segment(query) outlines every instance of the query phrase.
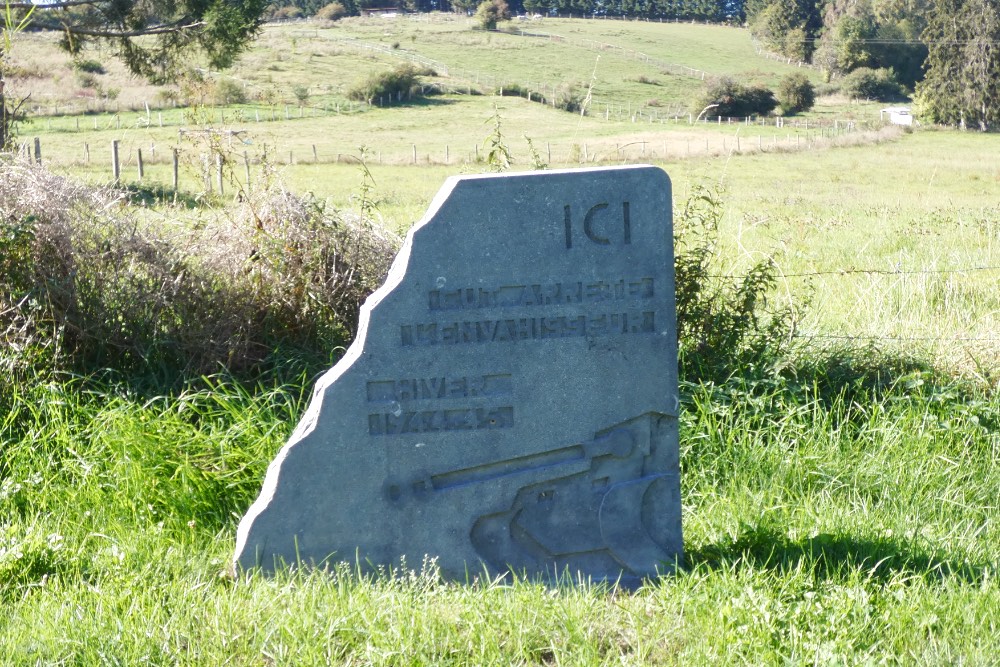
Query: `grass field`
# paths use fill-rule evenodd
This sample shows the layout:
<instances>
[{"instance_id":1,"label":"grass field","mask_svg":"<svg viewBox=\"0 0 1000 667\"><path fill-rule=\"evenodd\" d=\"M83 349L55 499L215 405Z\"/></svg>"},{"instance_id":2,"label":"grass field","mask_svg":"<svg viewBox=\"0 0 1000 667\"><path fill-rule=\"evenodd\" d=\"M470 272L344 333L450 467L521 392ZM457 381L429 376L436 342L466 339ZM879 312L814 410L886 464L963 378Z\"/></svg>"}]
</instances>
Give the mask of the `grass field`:
<instances>
[{"instance_id":1,"label":"grass field","mask_svg":"<svg viewBox=\"0 0 1000 667\"><path fill-rule=\"evenodd\" d=\"M809 116L814 127L634 121L626 112L577 116L518 98L462 94L458 88L508 76L525 85L594 81L594 99L654 112L690 95L701 79L664 74L626 51L708 72L750 76L771 84L791 67L757 57L745 32L729 27L550 19L515 27L561 39L472 32L464 18L347 20L331 28L297 24L269 28L231 76L271 102L220 109L141 108L157 89L124 86L110 65L105 85L121 86L119 114L39 116L22 136L39 136L48 167L98 184L109 181L110 142L121 141L124 181L135 186L135 150L144 150L147 188L170 188L170 149L182 149L181 205L153 204L142 220L151 230L166 220L201 225L223 217L245 179L244 152L256 184L267 161L287 187L346 210L358 208L362 177L358 148L365 146L382 223L401 232L418 218L447 175L488 169L477 157L498 116L517 169L531 168L527 137L550 166L653 162L671 174L677 211L701 187L717 192L721 218L713 272L738 275L768 256L779 269L773 303L797 303L803 310L789 351L716 383L682 382L681 454L686 567L633 593L580 582L442 582L430 563L409 563L394 574L364 578L345 565L335 572L232 579L227 573L237 521L258 492L265 468L303 411L313 378L288 371L250 379L188 377L184 389L161 389L146 377L39 375L0 387L0 665L288 665L997 664L1000 651L998 464L1000 460L1000 222L996 136L927 129L899 133L877 129L877 106L827 100ZM457 91L412 106L348 108L344 93L357 76L401 62L409 52L447 64ZM55 76L30 79L57 98L75 77L36 36L26 36L16 57ZM224 198L206 193L200 159L221 148L231 165ZM242 131L222 139L178 138L178 128ZM872 126L852 133L814 125L833 116ZM300 112L290 94L296 85L310 88L309 106ZM535 59L559 64L542 72Z\"/></svg>"}]
</instances>

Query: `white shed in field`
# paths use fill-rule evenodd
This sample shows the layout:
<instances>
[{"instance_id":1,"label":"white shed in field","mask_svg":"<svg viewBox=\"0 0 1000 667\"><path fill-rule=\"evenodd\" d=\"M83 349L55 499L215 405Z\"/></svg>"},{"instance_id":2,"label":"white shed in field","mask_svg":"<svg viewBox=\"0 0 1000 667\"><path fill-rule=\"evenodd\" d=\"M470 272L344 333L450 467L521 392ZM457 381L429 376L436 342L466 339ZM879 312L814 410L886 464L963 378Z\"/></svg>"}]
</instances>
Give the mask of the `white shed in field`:
<instances>
[{"instance_id":1,"label":"white shed in field","mask_svg":"<svg viewBox=\"0 0 1000 667\"><path fill-rule=\"evenodd\" d=\"M892 107L880 110L880 120L885 120L887 115L890 123L896 125L904 125L911 126L914 122L913 117L910 113L910 109L906 107Z\"/></svg>"}]
</instances>

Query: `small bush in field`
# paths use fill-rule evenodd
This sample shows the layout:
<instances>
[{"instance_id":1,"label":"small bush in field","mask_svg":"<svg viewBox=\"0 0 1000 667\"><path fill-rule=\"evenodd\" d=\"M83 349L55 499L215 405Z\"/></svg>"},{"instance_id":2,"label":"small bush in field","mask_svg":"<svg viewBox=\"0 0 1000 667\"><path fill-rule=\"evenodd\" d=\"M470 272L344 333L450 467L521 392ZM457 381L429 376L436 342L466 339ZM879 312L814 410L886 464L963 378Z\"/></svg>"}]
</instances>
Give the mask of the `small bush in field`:
<instances>
[{"instance_id":1,"label":"small bush in field","mask_svg":"<svg viewBox=\"0 0 1000 667\"><path fill-rule=\"evenodd\" d=\"M777 96L778 102L784 115L790 115L811 109L815 102L815 91L812 84L804 74L796 72L784 77L779 84Z\"/></svg>"},{"instance_id":2,"label":"small bush in field","mask_svg":"<svg viewBox=\"0 0 1000 667\"><path fill-rule=\"evenodd\" d=\"M73 68L77 71L92 74L105 74L106 70L102 63L98 61L90 59L86 59L84 60L77 60L73 62Z\"/></svg>"},{"instance_id":3,"label":"small bush in field","mask_svg":"<svg viewBox=\"0 0 1000 667\"><path fill-rule=\"evenodd\" d=\"M691 110L696 114L711 106L709 116L736 117L757 116L770 114L778 104L772 91L760 85L746 85L730 77L718 77L709 81L700 95L695 100Z\"/></svg>"},{"instance_id":4,"label":"small bush in field","mask_svg":"<svg viewBox=\"0 0 1000 667\"><path fill-rule=\"evenodd\" d=\"M844 77L841 88L843 92L853 99L871 99L885 102L894 101L903 97L904 93L903 88L898 81L894 72L889 68L874 69L862 67L854 70Z\"/></svg>"},{"instance_id":5,"label":"small bush in field","mask_svg":"<svg viewBox=\"0 0 1000 667\"><path fill-rule=\"evenodd\" d=\"M320 20L331 21L331 22L336 21L348 15L348 11L344 5L340 2L332 2L322 7L316 12L315 17Z\"/></svg>"},{"instance_id":6,"label":"small bush in field","mask_svg":"<svg viewBox=\"0 0 1000 667\"><path fill-rule=\"evenodd\" d=\"M510 9L505 0L484 0L478 6L475 16L475 20L479 23L480 27L485 30L496 30L499 23L503 21L507 21L511 19L511 14Z\"/></svg>"},{"instance_id":7,"label":"small bush in field","mask_svg":"<svg viewBox=\"0 0 1000 667\"><path fill-rule=\"evenodd\" d=\"M216 104L220 105L245 104L247 101L247 94L244 86L235 80L227 78L222 78L215 84L213 96Z\"/></svg>"},{"instance_id":8,"label":"small bush in field","mask_svg":"<svg viewBox=\"0 0 1000 667\"><path fill-rule=\"evenodd\" d=\"M404 64L392 70L374 74L350 89L347 94L349 98L357 101L390 103L398 101L407 100L420 96L420 75L429 76L434 74L432 70L418 68L410 64Z\"/></svg>"}]
</instances>

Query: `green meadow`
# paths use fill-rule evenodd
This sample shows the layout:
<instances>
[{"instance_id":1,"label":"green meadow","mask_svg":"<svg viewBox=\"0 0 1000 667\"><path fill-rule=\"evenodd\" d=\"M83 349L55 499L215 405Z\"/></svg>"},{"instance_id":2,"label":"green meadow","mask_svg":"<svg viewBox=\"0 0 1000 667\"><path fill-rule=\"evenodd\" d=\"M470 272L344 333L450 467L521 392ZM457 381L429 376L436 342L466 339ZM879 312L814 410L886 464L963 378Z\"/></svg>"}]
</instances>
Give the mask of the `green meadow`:
<instances>
[{"instance_id":1,"label":"green meadow","mask_svg":"<svg viewBox=\"0 0 1000 667\"><path fill-rule=\"evenodd\" d=\"M1000 279L999 137L924 127L905 131L880 125L877 103L852 103L832 93L799 118L689 124L690 101L702 83L672 66L774 84L798 66L758 57L746 31L732 27L548 18L511 24L509 34L476 32L464 17L421 16L270 25L233 70L199 80L205 106L176 105L167 90L136 82L111 63L96 83L120 90L114 101L85 86L42 35L21 36L14 49L25 76L10 83L39 106L20 139L39 139L45 169L97 187L111 182L111 144L118 141L124 202L100 211L135 222L125 231L167 245L188 231L222 239L241 223L244 201L289 192L334 218L367 220L404 234L449 175L490 171L489 148L506 145L516 170L653 163L671 176L678 229L705 215L718 228L699 237L710 249L703 298L725 300L762 261L773 278L753 307L763 322L784 309L791 314L753 350L724 349L699 367L695 343L682 340L681 453L685 562L678 572L631 591L569 578L559 582L492 580L473 571L468 582L441 581L432 560L362 575L350 559L326 572L290 571L271 578L231 572L236 524L259 490L267 466L304 411L315 377L344 351L343 327L325 329L309 350L276 348L257 366L186 369L139 358L126 369L68 361L11 347L1 353L0 414L0 665L461 665L996 664L1000 655L1000 508ZM422 80L441 94L380 106L347 99L358 78L420 59L437 63ZM572 85L591 100L585 116L498 92L512 83L541 94ZM240 104L208 104L220 79L235 80L248 97ZM0 250L15 247L14 203L0 199ZM217 284L198 298L224 312L228 293ZM179 153L179 188L172 189L172 156ZM0 328L16 322L0 300ZM66 112L86 98L91 112ZM223 192L213 166L222 156ZM0 269L22 275L0 254Z\"/></svg>"}]
</instances>

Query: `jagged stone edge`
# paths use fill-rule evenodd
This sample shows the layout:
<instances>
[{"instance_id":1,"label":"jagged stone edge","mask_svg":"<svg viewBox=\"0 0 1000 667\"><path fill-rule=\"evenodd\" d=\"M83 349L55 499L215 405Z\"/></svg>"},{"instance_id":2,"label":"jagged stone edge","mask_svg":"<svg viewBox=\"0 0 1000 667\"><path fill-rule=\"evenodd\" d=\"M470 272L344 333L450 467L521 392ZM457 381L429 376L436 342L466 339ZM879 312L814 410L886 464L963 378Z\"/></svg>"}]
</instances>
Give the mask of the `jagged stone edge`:
<instances>
[{"instance_id":1,"label":"jagged stone edge","mask_svg":"<svg viewBox=\"0 0 1000 667\"><path fill-rule=\"evenodd\" d=\"M308 407L286 444L282 447L268 467L260 494L239 523L233 564L234 568L239 569L250 531L255 521L271 504L280 481L282 465L294 447L304 440L314 429L319 420L323 404L323 394L360 358L365 346L371 314L383 299L402 283L406 275L415 234L436 216L440 208L450 196L462 177L450 177L432 201L425 215L409 231L399 252L393 261L384 283L366 299L360 311L357 335L345 354L337 363L318 380Z\"/></svg>"}]
</instances>

